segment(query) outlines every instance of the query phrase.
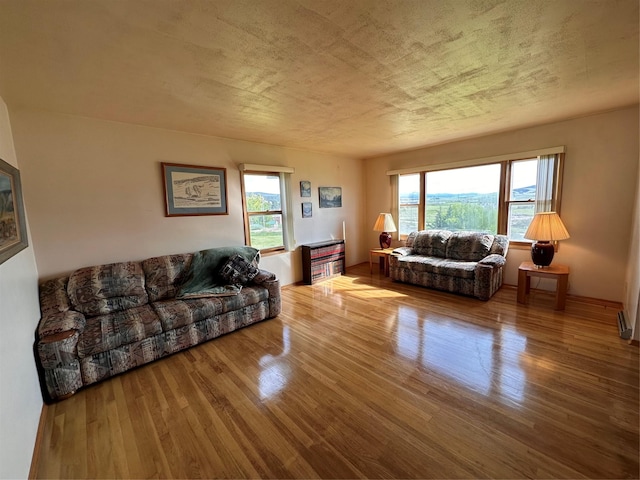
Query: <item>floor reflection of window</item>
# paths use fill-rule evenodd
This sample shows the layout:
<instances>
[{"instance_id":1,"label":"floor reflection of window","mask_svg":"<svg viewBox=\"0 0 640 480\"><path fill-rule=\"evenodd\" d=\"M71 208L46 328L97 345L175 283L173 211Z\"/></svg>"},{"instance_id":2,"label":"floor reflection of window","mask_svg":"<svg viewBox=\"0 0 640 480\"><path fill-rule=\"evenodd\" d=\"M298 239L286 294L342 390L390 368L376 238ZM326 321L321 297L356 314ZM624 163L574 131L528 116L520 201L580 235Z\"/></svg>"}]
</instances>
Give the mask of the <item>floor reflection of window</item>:
<instances>
[{"instance_id":1,"label":"floor reflection of window","mask_svg":"<svg viewBox=\"0 0 640 480\"><path fill-rule=\"evenodd\" d=\"M486 395L490 393L493 371L493 347L494 341L492 332L470 325L446 320L436 322L426 321L424 327L423 364L435 369L469 388Z\"/></svg>"},{"instance_id":2,"label":"floor reflection of window","mask_svg":"<svg viewBox=\"0 0 640 480\"><path fill-rule=\"evenodd\" d=\"M524 400L524 394L526 378L524 370L519 366L525 352L527 341L525 337L519 334L511 326L503 326L500 332L500 342L502 346L500 355L501 363L499 385L501 394L517 403L522 403Z\"/></svg>"},{"instance_id":3,"label":"floor reflection of window","mask_svg":"<svg viewBox=\"0 0 640 480\"><path fill-rule=\"evenodd\" d=\"M264 400L268 399L279 393L286 385L288 381L290 373L290 368L287 357L290 350L290 332L288 326L283 326L283 351L278 355L264 355L259 362L260 371L258 384L261 399Z\"/></svg>"},{"instance_id":4,"label":"floor reflection of window","mask_svg":"<svg viewBox=\"0 0 640 480\"><path fill-rule=\"evenodd\" d=\"M398 354L483 395L498 395L518 403L523 402L526 377L519 363L526 347L526 338L516 332L512 326L502 325L499 330L484 328L465 321L442 317L430 318L428 314L422 318L416 309L399 305L396 327L396 347Z\"/></svg>"}]
</instances>

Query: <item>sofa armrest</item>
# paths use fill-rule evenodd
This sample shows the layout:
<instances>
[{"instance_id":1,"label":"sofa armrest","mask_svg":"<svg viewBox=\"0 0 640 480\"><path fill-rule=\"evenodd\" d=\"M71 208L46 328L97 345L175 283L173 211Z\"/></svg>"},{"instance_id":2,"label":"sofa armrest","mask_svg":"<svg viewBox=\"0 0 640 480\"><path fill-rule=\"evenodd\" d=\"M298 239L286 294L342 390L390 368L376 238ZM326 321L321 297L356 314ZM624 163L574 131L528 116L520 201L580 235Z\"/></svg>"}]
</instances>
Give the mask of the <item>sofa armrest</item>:
<instances>
[{"instance_id":1,"label":"sofa armrest","mask_svg":"<svg viewBox=\"0 0 640 480\"><path fill-rule=\"evenodd\" d=\"M73 393L83 385L77 347L80 334L84 329L86 324L86 317L78 311L70 310L49 315L42 318L38 327L38 341L36 346L40 364L44 371L44 382L50 399L54 400L65 397Z\"/></svg>"},{"instance_id":2,"label":"sofa armrest","mask_svg":"<svg viewBox=\"0 0 640 480\"><path fill-rule=\"evenodd\" d=\"M497 254L491 254L479 261L478 263L479 267L484 265L494 267L500 267L504 266L506 262L506 258L504 256Z\"/></svg>"},{"instance_id":3,"label":"sofa armrest","mask_svg":"<svg viewBox=\"0 0 640 480\"><path fill-rule=\"evenodd\" d=\"M260 285L267 289L269 293L269 318L273 318L277 316L281 313L281 289L279 280L274 278L275 279L266 280Z\"/></svg>"},{"instance_id":4,"label":"sofa armrest","mask_svg":"<svg viewBox=\"0 0 640 480\"><path fill-rule=\"evenodd\" d=\"M493 254L486 257L477 263L475 270L474 292L474 296L482 300L488 300L502 286L503 280L503 267L507 260L500 255Z\"/></svg>"},{"instance_id":5,"label":"sofa armrest","mask_svg":"<svg viewBox=\"0 0 640 480\"><path fill-rule=\"evenodd\" d=\"M57 313L42 318L38 327L38 336L42 341L48 337L57 335L64 332L76 331L81 332L84 330L86 323L86 318L82 313L71 310Z\"/></svg>"},{"instance_id":6,"label":"sofa armrest","mask_svg":"<svg viewBox=\"0 0 640 480\"><path fill-rule=\"evenodd\" d=\"M409 247L399 247L394 249L392 253L395 255L402 256L411 255L413 251L413 248Z\"/></svg>"}]
</instances>

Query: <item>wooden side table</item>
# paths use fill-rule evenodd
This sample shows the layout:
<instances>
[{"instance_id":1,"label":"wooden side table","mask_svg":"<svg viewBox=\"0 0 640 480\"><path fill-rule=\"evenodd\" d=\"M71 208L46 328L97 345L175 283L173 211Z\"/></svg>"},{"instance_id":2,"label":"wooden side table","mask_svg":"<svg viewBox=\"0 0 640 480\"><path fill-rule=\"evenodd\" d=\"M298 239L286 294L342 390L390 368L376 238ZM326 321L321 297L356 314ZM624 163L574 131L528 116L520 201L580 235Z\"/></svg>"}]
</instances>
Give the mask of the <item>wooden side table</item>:
<instances>
[{"instance_id":1,"label":"wooden side table","mask_svg":"<svg viewBox=\"0 0 640 480\"><path fill-rule=\"evenodd\" d=\"M389 255L393 252L394 248L383 249L377 248L379 249L370 249L370 272L373 273L373 259L378 257L381 268L384 270L384 276L389 276Z\"/></svg>"},{"instance_id":2,"label":"wooden side table","mask_svg":"<svg viewBox=\"0 0 640 480\"><path fill-rule=\"evenodd\" d=\"M518 270L518 282L517 299L518 303L527 303L530 290L530 278L534 276L546 278L552 278L557 280L555 310L565 310L566 295L568 286L569 267L565 265L555 264L541 268L536 267L532 262L522 262Z\"/></svg>"}]
</instances>

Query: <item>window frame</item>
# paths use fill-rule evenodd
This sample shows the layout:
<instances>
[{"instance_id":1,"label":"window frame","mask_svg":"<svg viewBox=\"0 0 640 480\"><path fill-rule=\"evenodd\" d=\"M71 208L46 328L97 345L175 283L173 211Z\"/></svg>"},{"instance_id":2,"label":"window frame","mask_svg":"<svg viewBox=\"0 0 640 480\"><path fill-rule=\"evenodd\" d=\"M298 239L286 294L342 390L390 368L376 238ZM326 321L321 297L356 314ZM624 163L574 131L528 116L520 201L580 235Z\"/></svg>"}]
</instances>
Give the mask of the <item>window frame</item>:
<instances>
[{"instance_id":1,"label":"window frame","mask_svg":"<svg viewBox=\"0 0 640 480\"><path fill-rule=\"evenodd\" d=\"M285 245L287 236L286 229L286 211L285 207L286 203L285 192L283 192L283 173L276 171L243 170L241 173L241 186L244 226L245 245L253 246L251 242L251 236L250 217L263 215L280 215L281 219L283 244L275 247L259 249L261 254L281 252L287 251ZM270 176L279 178L280 210L271 210L255 212L249 212L247 208L247 194L245 184L245 175L256 176Z\"/></svg>"},{"instance_id":2,"label":"window frame","mask_svg":"<svg viewBox=\"0 0 640 480\"><path fill-rule=\"evenodd\" d=\"M426 174L431 171L454 170L462 168L486 165L500 165L500 172L498 200L497 234L508 235L510 205L535 203L536 199L526 201L510 199L511 173L514 162L536 159L539 161L543 153L528 152L524 154L514 154L512 158L489 161L468 162L463 165L457 165L446 168L425 168L419 171L397 172L398 178L403 175L411 175L420 174L418 214L418 230L425 230L426 192ZM550 211L554 211L560 214L560 208L563 178L564 152L555 151L556 161L554 167L554 177ZM517 248L530 248L532 241L510 240L510 246ZM398 239L403 240L407 239L407 234L401 234L398 230ZM398 188L397 196L398 216L400 205L400 192Z\"/></svg>"}]
</instances>

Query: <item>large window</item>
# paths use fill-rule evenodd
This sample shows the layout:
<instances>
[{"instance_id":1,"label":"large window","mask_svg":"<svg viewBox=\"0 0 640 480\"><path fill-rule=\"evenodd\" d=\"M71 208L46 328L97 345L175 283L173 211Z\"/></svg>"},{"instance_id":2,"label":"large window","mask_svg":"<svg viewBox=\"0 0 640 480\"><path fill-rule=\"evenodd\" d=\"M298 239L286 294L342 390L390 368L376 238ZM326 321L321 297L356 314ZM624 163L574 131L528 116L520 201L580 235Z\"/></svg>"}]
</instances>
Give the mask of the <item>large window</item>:
<instances>
[{"instance_id":1,"label":"large window","mask_svg":"<svg viewBox=\"0 0 640 480\"><path fill-rule=\"evenodd\" d=\"M285 245L284 230L283 200L281 174L268 172L243 172L243 179L245 222L245 240L247 244L264 251L283 250Z\"/></svg>"},{"instance_id":2,"label":"large window","mask_svg":"<svg viewBox=\"0 0 640 480\"><path fill-rule=\"evenodd\" d=\"M440 229L456 231L479 231L497 234L501 164L493 164L473 167L427 172L425 176L425 190L426 194L425 211L425 224L427 229Z\"/></svg>"},{"instance_id":3,"label":"large window","mask_svg":"<svg viewBox=\"0 0 640 480\"><path fill-rule=\"evenodd\" d=\"M399 231L401 238L415 230L430 229L443 229L455 231L477 231L507 234L512 242L528 242L523 236L535 213L542 211L559 211L560 171L561 155L554 154L530 158L509 160L475 166L402 174L398 175L398 205Z\"/></svg>"}]
</instances>

